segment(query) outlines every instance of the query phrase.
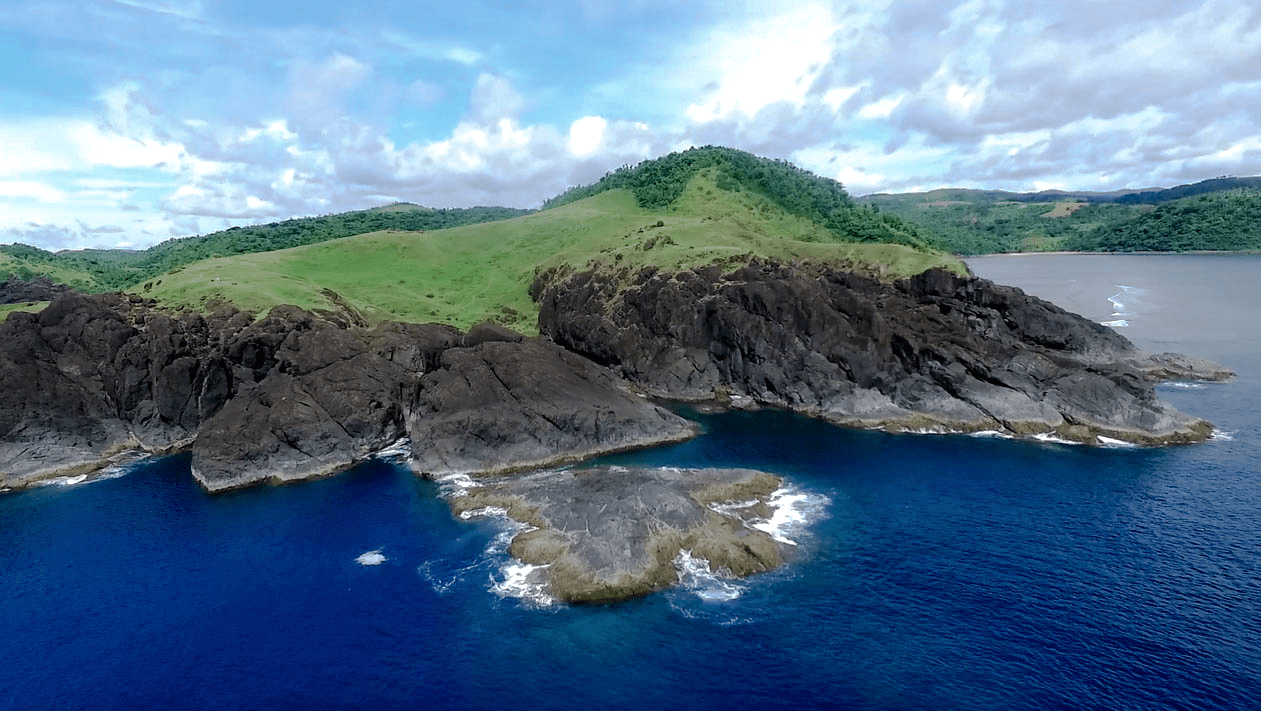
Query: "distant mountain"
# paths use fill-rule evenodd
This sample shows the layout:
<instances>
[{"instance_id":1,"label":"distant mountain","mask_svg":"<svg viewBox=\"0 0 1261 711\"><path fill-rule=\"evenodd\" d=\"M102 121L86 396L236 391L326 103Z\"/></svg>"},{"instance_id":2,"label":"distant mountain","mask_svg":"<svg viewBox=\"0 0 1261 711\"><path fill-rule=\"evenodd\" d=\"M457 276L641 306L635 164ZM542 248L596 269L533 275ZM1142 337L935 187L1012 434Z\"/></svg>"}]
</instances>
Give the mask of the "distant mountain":
<instances>
[{"instance_id":1,"label":"distant mountain","mask_svg":"<svg viewBox=\"0 0 1261 711\"><path fill-rule=\"evenodd\" d=\"M1179 249L1231 250L1256 248L1246 216L1252 215L1252 198L1261 188L1261 177L1241 178L1223 177L1165 189L1149 188L1101 192L1079 191L1044 191L1032 193L966 189L945 189L916 193L867 195L857 202L893 214L920 227L951 252L967 255L1006 252L1062 250L1131 250L1156 251ZM1175 207L1198 197L1210 199L1207 204Z\"/></svg>"},{"instance_id":2,"label":"distant mountain","mask_svg":"<svg viewBox=\"0 0 1261 711\"><path fill-rule=\"evenodd\" d=\"M1101 226L1066 241L1064 246L1069 249L1087 251L1184 251L1261 250L1261 188L1236 188L1174 199L1129 219Z\"/></svg>"}]
</instances>

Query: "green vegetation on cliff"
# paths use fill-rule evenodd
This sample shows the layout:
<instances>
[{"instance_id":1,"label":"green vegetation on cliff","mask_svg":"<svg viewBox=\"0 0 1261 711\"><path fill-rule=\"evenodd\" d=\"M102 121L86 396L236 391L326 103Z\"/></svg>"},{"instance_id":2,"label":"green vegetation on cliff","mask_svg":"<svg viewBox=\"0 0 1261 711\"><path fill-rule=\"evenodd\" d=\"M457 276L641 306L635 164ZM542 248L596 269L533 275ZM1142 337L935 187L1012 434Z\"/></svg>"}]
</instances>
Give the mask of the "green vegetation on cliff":
<instances>
[{"instance_id":1,"label":"green vegetation on cliff","mask_svg":"<svg viewBox=\"0 0 1261 711\"><path fill-rule=\"evenodd\" d=\"M937 265L965 273L962 262L932 247L935 242L920 229L894 216L856 205L840 184L784 163L729 149L712 147L684 151L615 171L593 185L569 190L537 212L499 208L436 210L404 205L227 230L205 236L171 240L144 251L92 250L54 254L19 244L0 248L0 276L44 274L85 291L127 289L169 307L200 310L220 300L261 315L280 303L334 313L365 323L393 320L449 323L463 328L489 319L528 333L536 330L537 308L528 293L538 274L557 276L585 269L599 269L627 278L646 268L674 270L715 265L729 269L757 258L825 264L862 271L885 280L915 274Z\"/></svg>"}]
</instances>

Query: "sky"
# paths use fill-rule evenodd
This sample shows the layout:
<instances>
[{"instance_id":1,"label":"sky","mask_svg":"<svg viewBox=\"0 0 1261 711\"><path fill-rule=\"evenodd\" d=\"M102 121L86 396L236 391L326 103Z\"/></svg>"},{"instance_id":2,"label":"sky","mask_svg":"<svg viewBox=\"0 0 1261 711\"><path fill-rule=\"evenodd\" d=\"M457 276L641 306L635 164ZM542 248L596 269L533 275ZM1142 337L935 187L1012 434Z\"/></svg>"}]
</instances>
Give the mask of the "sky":
<instances>
[{"instance_id":1,"label":"sky","mask_svg":"<svg viewBox=\"0 0 1261 711\"><path fill-rule=\"evenodd\" d=\"M1174 185L1225 175L1261 175L1261 3L1253 1L946 0L889 2L597 0L352 3L342 0L3 0L0 4L0 243L20 242L50 249L136 247L238 225L338 212L403 201L435 207L490 205L532 208L572 186L593 182L612 169L694 146L723 145L786 161L842 182L853 195L953 187L1098 190Z\"/></svg>"}]
</instances>

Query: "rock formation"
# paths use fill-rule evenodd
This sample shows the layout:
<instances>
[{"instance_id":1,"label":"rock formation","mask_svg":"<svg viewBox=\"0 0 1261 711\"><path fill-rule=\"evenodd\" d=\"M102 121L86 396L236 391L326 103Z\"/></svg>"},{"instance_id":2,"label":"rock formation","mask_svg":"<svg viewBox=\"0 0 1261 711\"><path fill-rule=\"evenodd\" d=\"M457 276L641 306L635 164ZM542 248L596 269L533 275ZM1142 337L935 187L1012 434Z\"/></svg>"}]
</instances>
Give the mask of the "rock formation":
<instances>
[{"instance_id":1,"label":"rock formation","mask_svg":"<svg viewBox=\"0 0 1261 711\"><path fill-rule=\"evenodd\" d=\"M540 330L559 344L610 367L654 397L691 400L727 399L735 406L756 404L787 408L848 425L904 430L963 431L998 430L1020 435L1046 433L1093 444L1099 436L1152 444L1202 441L1211 433L1211 424L1180 413L1158 399L1149 378L1226 378L1230 372L1212 364L1169 355L1147 356L1115 332L1013 288L936 269L892 284L824 267L754 262L725 274L716 267L667 274L648 269L628 281L606 273L584 272L561 279L545 273L532 289L540 305Z\"/></svg>"},{"instance_id":2,"label":"rock formation","mask_svg":"<svg viewBox=\"0 0 1261 711\"><path fill-rule=\"evenodd\" d=\"M0 327L0 489L18 487L45 476L91 472L124 452L191 450L194 476L209 491L330 474L353 465L403 436L410 436L416 471L433 475L528 468L692 436L693 426L641 396L784 407L847 424L895 429L1004 430L1018 434L1049 432L1089 443L1101 436L1145 443L1193 442L1208 437L1212 425L1174 410L1156 398L1149 378L1225 378L1226 370L1173 355L1145 356L1117 333L1011 288L935 270L892 284L826 268L753 262L725 274L717 266L669 274L645 271L632 280L607 274L541 275L532 292L540 304L540 330L551 339L528 338L487 323L464 333L448 326L387 323L368 329L344 313L317 315L284 305L262 318L212 303L203 314L166 312L138 296L59 294L41 314L12 313Z\"/></svg>"},{"instance_id":3,"label":"rock formation","mask_svg":"<svg viewBox=\"0 0 1261 711\"><path fill-rule=\"evenodd\" d=\"M472 328L467 334L448 326L387 323L369 330L322 318L291 306L276 307L263 319L222 306L201 314L170 315L136 296L65 294L39 314L14 313L0 327L0 488L14 488L48 476L86 473L109 464L113 456L136 450L160 454L191 448L193 475L207 491L221 491L267 481L287 481L331 474L354 465L403 436L411 435L420 472L508 468L522 461L539 465L690 436L694 430L688 422L627 391L623 384L591 363L538 338L527 339L489 324Z\"/></svg>"},{"instance_id":4,"label":"rock formation","mask_svg":"<svg viewBox=\"0 0 1261 711\"><path fill-rule=\"evenodd\" d=\"M545 472L510 478L480 478L451 501L454 512L466 516L492 507L531 527L515 536L509 549L514 558L547 568L541 572L550 595L569 602L599 602L629 598L677 583L676 561L683 552L707 562L711 571L741 577L772 569L782 564L782 546L767 533L750 525L769 513L768 500L783 482L764 472L740 469L628 469L617 466Z\"/></svg>"},{"instance_id":5,"label":"rock formation","mask_svg":"<svg viewBox=\"0 0 1261 711\"><path fill-rule=\"evenodd\" d=\"M70 290L66 285L55 283L46 276L38 276L30 280L12 279L0 281L0 304L11 304L49 301Z\"/></svg>"}]
</instances>

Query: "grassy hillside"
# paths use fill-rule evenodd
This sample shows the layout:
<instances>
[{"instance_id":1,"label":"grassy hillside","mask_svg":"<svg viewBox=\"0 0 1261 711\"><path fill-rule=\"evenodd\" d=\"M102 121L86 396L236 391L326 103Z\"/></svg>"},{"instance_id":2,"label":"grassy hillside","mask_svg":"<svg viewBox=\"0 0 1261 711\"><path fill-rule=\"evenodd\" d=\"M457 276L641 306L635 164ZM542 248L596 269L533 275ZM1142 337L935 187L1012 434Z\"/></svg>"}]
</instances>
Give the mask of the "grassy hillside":
<instances>
[{"instance_id":1,"label":"grassy hillside","mask_svg":"<svg viewBox=\"0 0 1261 711\"><path fill-rule=\"evenodd\" d=\"M614 188L514 219L421 233L390 231L375 232L286 250L213 259L190 264L132 289L170 306L198 309L216 298L259 313L278 303L291 303L311 310L352 308L370 323L388 319L443 322L465 327L490 319L528 333L536 330L537 310L527 292L537 273L550 269L602 268L630 276L646 265L672 270L696 265L743 263L754 255L848 265L886 277L914 274L938 264L964 272L963 264L954 258L901 245L841 242L835 231L782 209L771 198L750 189L729 190L718 187L719 171L696 171L666 207L644 208L632 189Z\"/></svg>"},{"instance_id":2,"label":"grassy hillside","mask_svg":"<svg viewBox=\"0 0 1261 711\"><path fill-rule=\"evenodd\" d=\"M0 245L0 282L13 278L28 280L36 276L47 276L55 282L68 285L84 291L98 291L100 287L92 273L69 261L59 261L54 253L25 245Z\"/></svg>"},{"instance_id":3,"label":"grassy hillside","mask_svg":"<svg viewBox=\"0 0 1261 711\"><path fill-rule=\"evenodd\" d=\"M670 154L664 157L614 171L592 185L572 189L544 204L546 210L615 189L629 189L640 208L676 211L682 209L677 203L696 175L705 174L716 189L738 194L749 192L769 208L818 225L836 241L902 244L918 249L937 249L942 246L931 235L896 217L858 208L840 183L814 174L784 161L771 160L729 148L708 146Z\"/></svg>"},{"instance_id":4,"label":"grassy hillside","mask_svg":"<svg viewBox=\"0 0 1261 711\"><path fill-rule=\"evenodd\" d=\"M103 291L125 289L168 271L207 258L264 252L315 243L382 230L430 230L511 218L531 211L496 207L481 207L454 209L433 209L402 203L395 205L319 217L300 218L260 225L234 228L206 235L168 240L145 250L83 250L54 253L21 244L0 246L0 280L13 276L21 278L44 275L84 291Z\"/></svg>"}]
</instances>

